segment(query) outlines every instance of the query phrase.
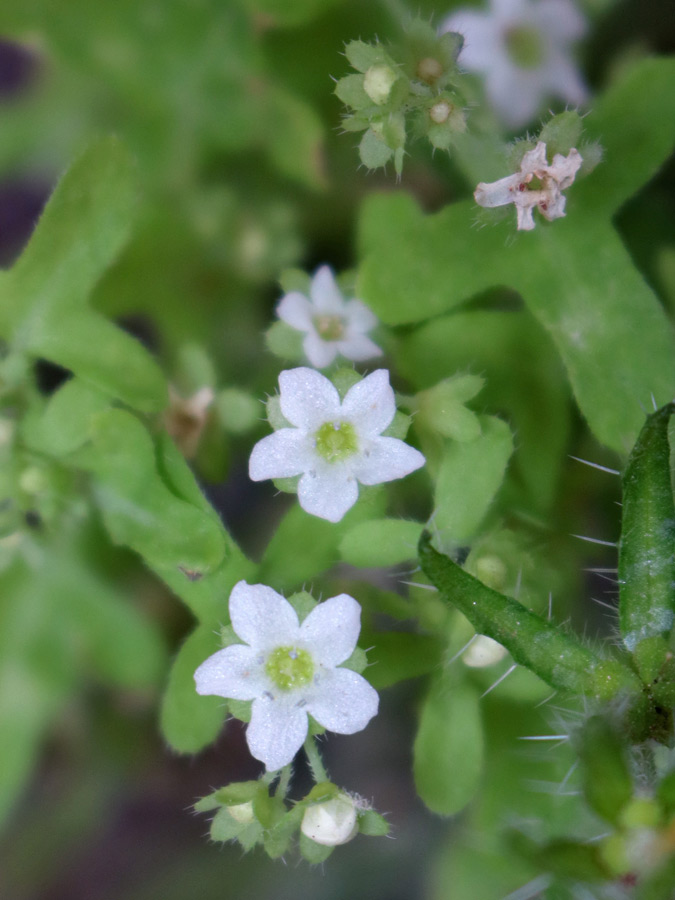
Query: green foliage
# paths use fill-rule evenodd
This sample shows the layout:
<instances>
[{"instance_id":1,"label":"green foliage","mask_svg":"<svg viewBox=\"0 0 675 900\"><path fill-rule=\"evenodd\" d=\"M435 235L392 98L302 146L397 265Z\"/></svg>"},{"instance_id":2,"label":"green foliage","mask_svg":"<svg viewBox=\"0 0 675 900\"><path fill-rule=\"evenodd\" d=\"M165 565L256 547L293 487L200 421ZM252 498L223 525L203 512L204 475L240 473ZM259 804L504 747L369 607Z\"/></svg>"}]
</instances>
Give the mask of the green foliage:
<instances>
[{"instance_id":1,"label":"green foliage","mask_svg":"<svg viewBox=\"0 0 675 900\"><path fill-rule=\"evenodd\" d=\"M580 735L579 754L582 767L582 775L585 797L593 809L606 820L614 824L618 822L621 813L631 798L633 789L625 743L615 725L602 716L597 715L590 718L582 727Z\"/></svg>"},{"instance_id":2,"label":"green foliage","mask_svg":"<svg viewBox=\"0 0 675 900\"><path fill-rule=\"evenodd\" d=\"M47 206L28 246L18 263L0 279L0 333L18 349L34 356L42 356L71 370L91 385L143 411L160 410L167 402L164 380L156 364L139 344L85 306L92 289L128 239L135 203L132 165L127 150L116 139L104 139L91 144L62 179Z\"/></svg>"},{"instance_id":3,"label":"green foliage","mask_svg":"<svg viewBox=\"0 0 675 900\"><path fill-rule=\"evenodd\" d=\"M428 807L439 815L452 815L458 813L469 803L477 789L482 768L483 734L477 692L469 685L457 684L453 679L442 674L433 680L429 694L423 706L419 727L415 741L413 768L417 790Z\"/></svg>"},{"instance_id":4,"label":"green foliage","mask_svg":"<svg viewBox=\"0 0 675 900\"><path fill-rule=\"evenodd\" d=\"M623 479L622 535L620 545L618 578L620 586L620 624L623 641L628 649L636 652L643 641L656 637L667 638L672 628L675 611L675 559L672 552L675 539L675 509L671 479L668 425L675 406L671 403L649 416L632 451ZM665 641L661 648L650 646L650 662L641 654L642 667L648 666L646 681L654 680L666 659Z\"/></svg>"},{"instance_id":5,"label":"green foliage","mask_svg":"<svg viewBox=\"0 0 675 900\"><path fill-rule=\"evenodd\" d=\"M433 526L444 546L451 547L467 543L475 534L491 505L504 477L505 470L513 449L513 440L510 428L505 422L495 417L480 417L481 434L474 442L448 442L443 453L436 483L434 502Z\"/></svg>"},{"instance_id":6,"label":"green foliage","mask_svg":"<svg viewBox=\"0 0 675 900\"><path fill-rule=\"evenodd\" d=\"M161 715L162 732L169 745L177 751L185 753L195 753L214 740L222 727L227 710L226 701L217 696L201 696L196 693L194 681L194 670L217 648L213 648L213 635L210 628L202 627L195 630L185 641L179 651L173 665L162 704Z\"/></svg>"},{"instance_id":7,"label":"green foliage","mask_svg":"<svg viewBox=\"0 0 675 900\"><path fill-rule=\"evenodd\" d=\"M342 559L351 565L363 567L391 566L415 558L421 527L420 523L396 519L370 519L355 525L345 533L340 543L339 548Z\"/></svg>"}]
</instances>

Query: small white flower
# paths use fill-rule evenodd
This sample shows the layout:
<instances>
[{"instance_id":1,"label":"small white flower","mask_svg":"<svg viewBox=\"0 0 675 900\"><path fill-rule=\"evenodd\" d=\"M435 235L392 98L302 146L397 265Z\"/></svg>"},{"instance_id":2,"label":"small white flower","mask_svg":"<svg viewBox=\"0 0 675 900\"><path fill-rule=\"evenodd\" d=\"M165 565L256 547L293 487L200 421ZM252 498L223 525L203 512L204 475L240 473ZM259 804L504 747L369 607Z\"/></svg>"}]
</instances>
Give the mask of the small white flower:
<instances>
[{"instance_id":1,"label":"small white flower","mask_svg":"<svg viewBox=\"0 0 675 900\"><path fill-rule=\"evenodd\" d=\"M232 627L244 643L231 645L210 656L194 673L197 693L253 702L247 740L252 755L264 763L269 771L275 771L290 763L306 739L309 713L325 729L342 734L351 734L362 730L378 711L378 694L363 677L350 669L338 668L354 651L360 630L360 604L349 595L341 594L316 606L300 625L296 612L288 601L268 586L240 581L231 592L229 605Z\"/></svg>"},{"instance_id":2,"label":"small white flower","mask_svg":"<svg viewBox=\"0 0 675 900\"><path fill-rule=\"evenodd\" d=\"M506 125L515 129L527 124L538 113L546 97L553 96L575 106L586 101L587 90L572 59L570 45L585 34L585 20L570 0L491 0L489 12L479 12L474 9L459 9L442 23L440 32L453 31L461 33L466 40L458 61L467 70L485 73L487 95L494 108Z\"/></svg>"},{"instance_id":3,"label":"small white flower","mask_svg":"<svg viewBox=\"0 0 675 900\"><path fill-rule=\"evenodd\" d=\"M303 348L309 362L317 368L323 368L331 364L338 354L352 361L363 361L382 354L382 350L366 335L377 323L377 319L364 303L357 299L344 300L329 266L321 266L311 279L310 298L299 292L287 293L276 307L279 318L295 329L306 333L303 343Z\"/></svg>"},{"instance_id":4,"label":"small white flower","mask_svg":"<svg viewBox=\"0 0 675 900\"><path fill-rule=\"evenodd\" d=\"M479 183L473 196L480 206L492 208L512 203L516 206L518 230L532 230L535 226L533 211L536 206L543 216L550 221L565 216L565 198L561 192L571 185L582 162L582 158L576 149L571 149L567 157L556 154L551 165L547 164L545 143L539 142L534 149L524 153L519 172L492 183ZM532 184L533 179L537 179L536 187Z\"/></svg>"},{"instance_id":5,"label":"small white flower","mask_svg":"<svg viewBox=\"0 0 675 900\"><path fill-rule=\"evenodd\" d=\"M309 806L304 813L301 825L301 831L309 838L316 843L327 846L336 846L349 842L358 832L358 826L356 806L354 800L347 794L343 792L329 800Z\"/></svg>"},{"instance_id":6,"label":"small white flower","mask_svg":"<svg viewBox=\"0 0 675 900\"><path fill-rule=\"evenodd\" d=\"M334 385L324 376L312 369L302 367L281 372L279 376L281 413L293 427L279 429L256 444L250 457L249 474L253 481L301 476L298 486L299 504L307 512L332 522L338 522L358 498L358 483L372 485L401 478L423 465L426 459L420 452L398 439L381 435L393 420L396 410L394 393L389 383L389 372L383 369L377 370L351 387L342 402Z\"/></svg>"}]
</instances>

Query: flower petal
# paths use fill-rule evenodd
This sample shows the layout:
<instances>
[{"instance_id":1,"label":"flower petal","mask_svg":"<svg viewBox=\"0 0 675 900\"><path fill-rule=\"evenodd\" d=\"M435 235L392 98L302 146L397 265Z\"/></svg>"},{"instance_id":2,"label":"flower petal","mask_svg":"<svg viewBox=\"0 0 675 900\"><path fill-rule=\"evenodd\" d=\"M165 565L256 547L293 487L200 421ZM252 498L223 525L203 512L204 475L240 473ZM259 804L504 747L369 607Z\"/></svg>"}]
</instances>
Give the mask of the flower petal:
<instances>
[{"instance_id":1,"label":"flower petal","mask_svg":"<svg viewBox=\"0 0 675 900\"><path fill-rule=\"evenodd\" d=\"M335 464L327 465L310 470L302 476L298 485L298 499L301 506L306 512L332 522L340 521L344 515L358 499L358 484L344 465Z\"/></svg>"},{"instance_id":2,"label":"flower petal","mask_svg":"<svg viewBox=\"0 0 675 900\"><path fill-rule=\"evenodd\" d=\"M273 478L292 477L303 473L313 464L313 458L312 449L306 433L298 429L292 428L282 428L257 442L253 449L249 462L249 476L252 480L257 481Z\"/></svg>"},{"instance_id":3,"label":"flower petal","mask_svg":"<svg viewBox=\"0 0 675 900\"><path fill-rule=\"evenodd\" d=\"M377 318L371 310L361 301L357 299L351 299L345 303L345 317L350 328L358 332L365 332L375 327L378 322Z\"/></svg>"},{"instance_id":4,"label":"flower petal","mask_svg":"<svg viewBox=\"0 0 675 900\"><path fill-rule=\"evenodd\" d=\"M394 393L389 382L389 372L384 369L378 369L351 387L344 398L341 411L343 416L353 423L360 438L374 437L380 434L393 420L396 410Z\"/></svg>"},{"instance_id":5,"label":"flower petal","mask_svg":"<svg viewBox=\"0 0 675 900\"><path fill-rule=\"evenodd\" d=\"M260 584L249 585L243 580L235 585L230 595L229 604L230 615L233 629L238 636L255 650L264 650L296 641L298 636L299 626L297 615L288 601L270 587Z\"/></svg>"},{"instance_id":6,"label":"flower petal","mask_svg":"<svg viewBox=\"0 0 675 900\"><path fill-rule=\"evenodd\" d=\"M312 279L310 290L311 299L317 312L325 314L344 314L344 300L335 280L332 270L329 266L325 265L317 270Z\"/></svg>"},{"instance_id":7,"label":"flower petal","mask_svg":"<svg viewBox=\"0 0 675 900\"><path fill-rule=\"evenodd\" d=\"M352 471L358 481L365 485L371 485L389 481L404 477L424 465L426 461L422 453L399 439L390 437L378 437L373 440L364 452L352 466Z\"/></svg>"},{"instance_id":8,"label":"flower petal","mask_svg":"<svg viewBox=\"0 0 675 900\"><path fill-rule=\"evenodd\" d=\"M334 667L345 661L354 651L361 627L360 620L361 606L355 599L344 593L318 604L300 625L300 637L316 662L320 665Z\"/></svg>"},{"instance_id":9,"label":"flower petal","mask_svg":"<svg viewBox=\"0 0 675 900\"><path fill-rule=\"evenodd\" d=\"M360 674L344 668L326 670L321 675L318 684L307 702L307 710L325 729L342 734L351 734L363 729L378 710L379 700L377 692Z\"/></svg>"},{"instance_id":10,"label":"flower petal","mask_svg":"<svg viewBox=\"0 0 675 900\"><path fill-rule=\"evenodd\" d=\"M306 431L316 430L323 423L335 419L340 412L340 402L337 390L327 378L314 370L306 367L301 367L290 370L282 371L279 376L281 410L285 418L293 425Z\"/></svg>"},{"instance_id":11,"label":"flower petal","mask_svg":"<svg viewBox=\"0 0 675 900\"><path fill-rule=\"evenodd\" d=\"M276 311L278 317L296 330L307 331L312 327L312 306L308 298L298 292L292 292L283 296L277 306Z\"/></svg>"},{"instance_id":12,"label":"flower petal","mask_svg":"<svg viewBox=\"0 0 675 900\"><path fill-rule=\"evenodd\" d=\"M383 352L381 348L372 341L367 335L349 330L345 338L337 342L335 346L340 353L346 358L355 361L363 361L377 356L381 356Z\"/></svg>"},{"instance_id":13,"label":"flower petal","mask_svg":"<svg viewBox=\"0 0 675 900\"><path fill-rule=\"evenodd\" d=\"M250 700L261 695L267 684L261 664L257 659L257 653L249 646L237 644L225 648L215 653L199 666L194 675L197 693L201 695L214 695L239 700Z\"/></svg>"},{"instance_id":14,"label":"flower petal","mask_svg":"<svg viewBox=\"0 0 675 900\"><path fill-rule=\"evenodd\" d=\"M253 701L251 719L246 736L251 754L266 765L268 771L275 771L290 763L304 742L307 734L308 724L306 708L299 707L294 698L280 697L273 699L268 694Z\"/></svg>"},{"instance_id":15,"label":"flower petal","mask_svg":"<svg viewBox=\"0 0 675 900\"><path fill-rule=\"evenodd\" d=\"M439 28L441 33L450 31L459 33L463 35L465 42L459 57L459 64L464 68L471 71L485 71L493 66L494 58L494 49L498 45L499 33L497 25L490 16L483 13L463 9L445 19Z\"/></svg>"},{"instance_id":16,"label":"flower petal","mask_svg":"<svg viewBox=\"0 0 675 900\"><path fill-rule=\"evenodd\" d=\"M317 368L323 368L331 364L338 352L338 345L334 342L328 342L322 339L316 332L312 325L312 330L306 336L303 342L303 350L309 362Z\"/></svg>"}]
</instances>

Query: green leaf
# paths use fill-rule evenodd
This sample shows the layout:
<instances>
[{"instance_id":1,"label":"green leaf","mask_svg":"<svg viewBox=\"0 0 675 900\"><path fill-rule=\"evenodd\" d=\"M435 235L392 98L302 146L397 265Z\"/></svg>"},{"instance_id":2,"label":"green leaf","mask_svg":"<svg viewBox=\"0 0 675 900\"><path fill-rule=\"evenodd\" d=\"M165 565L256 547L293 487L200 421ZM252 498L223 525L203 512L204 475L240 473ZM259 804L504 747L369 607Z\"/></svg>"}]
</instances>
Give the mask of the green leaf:
<instances>
[{"instance_id":1,"label":"green leaf","mask_svg":"<svg viewBox=\"0 0 675 900\"><path fill-rule=\"evenodd\" d=\"M622 534L620 543L618 577L620 593L619 620L623 642L630 651L635 651L643 641L660 636L667 638L672 628L675 612L675 509L671 479L668 428L671 416L675 410L675 403L670 403L648 417L630 457L623 479L622 516ZM651 675L650 682L658 673L658 660ZM661 662L665 661L665 651L661 656Z\"/></svg>"},{"instance_id":2,"label":"green leaf","mask_svg":"<svg viewBox=\"0 0 675 900\"><path fill-rule=\"evenodd\" d=\"M129 546L153 564L169 566L200 575L214 568L222 561L226 548L226 534L212 514L205 512L200 494L200 508L175 495L167 486L157 469L157 462L151 438L139 420L129 413L118 409L98 414L93 423L93 451L89 460L95 476L95 494L107 528L116 542Z\"/></svg>"},{"instance_id":3,"label":"green leaf","mask_svg":"<svg viewBox=\"0 0 675 900\"><path fill-rule=\"evenodd\" d=\"M110 406L110 396L77 378L69 380L58 389L49 400L41 415L26 419L23 428L23 438L31 448L52 456L64 456L77 449L90 439L91 417Z\"/></svg>"},{"instance_id":4,"label":"green leaf","mask_svg":"<svg viewBox=\"0 0 675 900\"><path fill-rule=\"evenodd\" d=\"M571 403L563 369L552 342L544 330L527 310L478 309L467 312L459 311L433 320L417 329L401 341L396 357L397 367L416 387L429 388L432 395L441 383L453 387L477 376L456 376L456 371L479 370L486 380L479 397L484 410L500 411L518 436L518 445L510 466L511 485L524 485L527 503L538 511L547 512L555 498L562 457L569 442ZM418 416L425 420L424 402L429 394L425 391L420 397L422 408ZM493 295L496 301L509 299L509 295L501 291ZM546 428L541 428L543 410L546 417Z\"/></svg>"},{"instance_id":5,"label":"green leaf","mask_svg":"<svg viewBox=\"0 0 675 900\"><path fill-rule=\"evenodd\" d=\"M604 148L604 163L593 171L593 175L579 184L577 194L579 202L607 215L611 214L653 176L671 153L675 137L675 92L671 89L675 78L675 58L643 58L624 73L594 105L593 115L584 119L584 136L589 140L598 140Z\"/></svg>"},{"instance_id":6,"label":"green leaf","mask_svg":"<svg viewBox=\"0 0 675 900\"><path fill-rule=\"evenodd\" d=\"M124 146L113 137L93 142L61 180L47 205L28 246L15 266L0 277L0 331L15 347L33 355L44 357L69 369L95 387L143 411L159 410L166 404L166 386L159 368L139 343L85 306L93 288L127 240L135 206L131 160Z\"/></svg>"},{"instance_id":7,"label":"green leaf","mask_svg":"<svg viewBox=\"0 0 675 900\"><path fill-rule=\"evenodd\" d=\"M444 544L451 546L466 543L473 537L488 511L503 480L507 465L513 450L513 439L509 425L495 417L480 417L481 433L476 441L464 443L450 442L446 444L435 488L433 523Z\"/></svg>"},{"instance_id":8,"label":"green leaf","mask_svg":"<svg viewBox=\"0 0 675 900\"><path fill-rule=\"evenodd\" d=\"M389 61L389 57L381 46L377 44L371 44L358 40L351 40L345 47L345 55L352 66L359 71L364 73L372 66L380 63Z\"/></svg>"},{"instance_id":9,"label":"green leaf","mask_svg":"<svg viewBox=\"0 0 675 900\"><path fill-rule=\"evenodd\" d=\"M522 835L513 835L511 842L516 852L545 870L566 879L571 879L592 883L606 881L611 876L603 864L599 846L595 844L583 843L562 839L552 841L544 845L539 845Z\"/></svg>"},{"instance_id":10,"label":"green leaf","mask_svg":"<svg viewBox=\"0 0 675 900\"><path fill-rule=\"evenodd\" d=\"M588 803L602 817L614 825L618 824L621 813L633 794L632 778L629 770L626 744L615 727L603 716L596 715L587 720L583 725L579 738L579 753L584 795Z\"/></svg>"},{"instance_id":11,"label":"green leaf","mask_svg":"<svg viewBox=\"0 0 675 900\"><path fill-rule=\"evenodd\" d=\"M339 545L340 553L344 561L354 566L367 567L391 566L416 558L417 546L422 527L420 523L399 519L373 519L356 525L346 532Z\"/></svg>"},{"instance_id":12,"label":"green leaf","mask_svg":"<svg viewBox=\"0 0 675 900\"><path fill-rule=\"evenodd\" d=\"M189 636L180 649L172 666L166 691L162 704L160 721L163 735L174 750L185 753L196 753L214 740L222 728L227 710L225 699L215 696L202 696L196 693L194 674L196 668L218 649L217 640L211 628L199 627Z\"/></svg>"},{"instance_id":13,"label":"green leaf","mask_svg":"<svg viewBox=\"0 0 675 900\"><path fill-rule=\"evenodd\" d=\"M454 815L463 809L471 800L478 786L482 768L483 752L483 733L477 692L470 684L454 683L442 675L435 678L423 707L418 733L415 740L413 769L416 788L421 798L432 811L442 815Z\"/></svg>"},{"instance_id":14,"label":"green leaf","mask_svg":"<svg viewBox=\"0 0 675 900\"><path fill-rule=\"evenodd\" d=\"M433 671L440 665L444 647L442 642L430 636L404 632L379 632L365 632L360 640L373 648L368 651L368 662L367 675L369 681L378 691L404 680L421 676Z\"/></svg>"},{"instance_id":15,"label":"green leaf","mask_svg":"<svg viewBox=\"0 0 675 900\"><path fill-rule=\"evenodd\" d=\"M226 807L222 807L216 814L211 823L210 832L211 839L218 842L226 842L238 838L241 832L247 828L248 826L239 822L232 817Z\"/></svg>"},{"instance_id":16,"label":"green leaf","mask_svg":"<svg viewBox=\"0 0 675 900\"><path fill-rule=\"evenodd\" d=\"M322 845L314 842L303 833L301 832L299 842L300 852L304 859L311 863L316 864L324 862L331 854L336 847Z\"/></svg>"},{"instance_id":17,"label":"green leaf","mask_svg":"<svg viewBox=\"0 0 675 900\"><path fill-rule=\"evenodd\" d=\"M638 694L641 690L641 682L632 671L618 661L604 660L582 645L576 638L561 631L559 627L535 614L518 602L491 589L470 575L448 557L440 554L432 548L429 535L426 531L422 536L419 548L422 569L438 589L442 599L457 606L478 632L496 640L509 650L515 662L524 665L553 687L606 699L629 691Z\"/></svg>"},{"instance_id":18,"label":"green leaf","mask_svg":"<svg viewBox=\"0 0 675 900\"><path fill-rule=\"evenodd\" d=\"M390 833L390 826L388 822L382 815L371 809L372 810L366 810L358 815L358 820L359 832L368 836L384 836Z\"/></svg>"},{"instance_id":19,"label":"green leaf","mask_svg":"<svg viewBox=\"0 0 675 900\"><path fill-rule=\"evenodd\" d=\"M226 806L234 806L243 804L254 800L260 791L262 784L258 781L250 780L242 782L236 782L219 789L213 796L217 800L219 804ZM262 786L265 791L266 787Z\"/></svg>"},{"instance_id":20,"label":"green leaf","mask_svg":"<svg viewBox=\"0 0 675 900\"><path fill-rule=\"evenodd\" d=\"M273 859L279 858L288 850L292 837L300 826L304 812L304 807L297 805L287 812L278 822L265 832L264 839L265 852Z\"/></svg>"},{"instance_id":21,"label":"green leaf","mask_svg":"<svg viewBox=\"0 0 675 900\"><path fill-rule=\"evenodd\" d=\"M375 132L371 127L365 133L359 145L359 153L362 164L369 169L375 169L384 166L394 156L394 149L388 145L383 135Z\"/></svg>"},{"instance_id":22,"label":"green leaf","mask_svg":"<svg viewBox=\"0 0 675 900\"><path fill-rule=\"evenodd\" d=\"M362 75L351 74L341 78L337 83L335 89L335 94L342 102L356 110L362 110L368 108L374 108L373 100L367 95L364 89L364 80Z\"/></svg>"}]
</instances>

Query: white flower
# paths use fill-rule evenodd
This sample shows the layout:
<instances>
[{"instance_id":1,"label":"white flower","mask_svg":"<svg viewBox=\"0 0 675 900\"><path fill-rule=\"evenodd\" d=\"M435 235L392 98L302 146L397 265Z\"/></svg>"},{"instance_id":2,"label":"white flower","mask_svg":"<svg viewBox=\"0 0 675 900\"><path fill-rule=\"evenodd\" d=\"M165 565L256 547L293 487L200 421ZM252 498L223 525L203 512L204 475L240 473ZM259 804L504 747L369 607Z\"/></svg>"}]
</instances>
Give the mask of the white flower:
<instances>
[{"instance_id":1,"label":"white flower","mask_svg":"<svg viewBox=\"0 0 675 900\"><path fill-rule=\"evenodd\" d=\"M572 59L570 44L585 34L585 20L570 0L491 0L489 12L479 12L474 9L459 9L442 23L440 30L460 32L466 40L458 61L467 70L485 73L487 94L491 103L506 125L515 129L527 124L539 111L544 100L552 95L574 105L582 104L587 98L586 88Z\"/></svg>"},{"instance_id":2,"label":"white flower","mask_svg":"<svg viewBox=\"0 0 675 900\"><path fill-rule=\"evenodd\" d=\"M277 308L279 318L295 329L306 333L303 343L303 348L309 362L318 369L330 365L338 354L352 361L363 361L382 354L382 350L365 334L378 323L373 313L358 299L344 300L329 266L321 266L311 279L310 298L299 292L290 292L282 298Z\"/></svg>"},{"instance_id":3,"label":"white flower","mask_svg":"<svg viewBox=\"0 0 675 900\"><path fill-rule=\"evenodd\" d=\"M349 842L358 832L358 826L356 806L353 799L346 793L342 792L329 800L309 806L304 813L301 825L301 831L309 838L316 843L327 846L336 846Z\"/></svg>"},{"instance_id":4,"label":"white flower","mask_svg":"<svg viewBox=\"0 0 675 900\"><path fill-rule=\"evenodd\" d=\"M378 694L363 677L350 669L338 668L354 651L360 630L360 605L349 595L341 594L317 605L301 624L291 604L269 586L241 581L231 591L229 605L232 627L244 643L231 645L213 654L194 672L197 693L253 702L247 740L252 755L264 763L269 771L276 771L291 762L308 735L308 713L325 729L342 734L351 734L363 729L378 710Z\"/></svg>"},{"instance_id":5,"label":"white flower","mask_svg":"<svg viewBox=\"0 0 675 900\"><path fill-rule=\"evenodd\" d=\"M534 149L524 153L519 172L492 183L479 183L473 196L480 206L492 208L512 203L516 206L518 230L532 230L535 226L533 211L536 206L543 216L550 221L565 216L565 198L561 192L572 184L583 159L576 149L571 149L567 157L556 154L550 166L546 159L546 144L540 141ZM538 179L536 187L531 186L534 178Z\"/></svg>"},{"instance_id":6,"label":"white flower","mask_svg":"<svg viewBox=\"0 0 675 900\"><path fill-rule=\"evenodd\" d=\"M423 465L426 459L420 452L396 438L381 436L393 419L396 411L394 394L389 382L389 373L382 369L375 371L351 387L342 402L334 385L324 376L312 369L302 367L281 372L279 376L281 413L293 427L281 428L257 443L250 457L249 474L253 481L301 476L298 486L299 504L307 512L332 522L338 522L358 498L358 483L372 485L401 478Z\"/></svg>"}]
</instances>

